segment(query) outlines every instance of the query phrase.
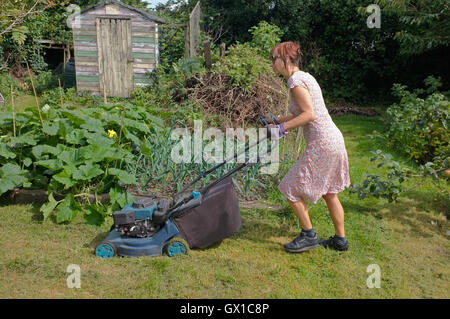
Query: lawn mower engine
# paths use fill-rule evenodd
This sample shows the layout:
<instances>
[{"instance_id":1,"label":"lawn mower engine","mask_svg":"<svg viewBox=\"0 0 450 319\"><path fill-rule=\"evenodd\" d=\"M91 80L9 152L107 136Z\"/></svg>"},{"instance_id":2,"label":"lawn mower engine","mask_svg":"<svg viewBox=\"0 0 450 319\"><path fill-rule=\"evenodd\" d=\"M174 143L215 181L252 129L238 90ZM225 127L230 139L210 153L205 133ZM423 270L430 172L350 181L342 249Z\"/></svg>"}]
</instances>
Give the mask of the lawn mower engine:
<instances>
[{"instance_id":1,"label":"lawn mower engine","mask_svg":"<svg viewBox=\"0 0 450 319\"><path fill-rule=\"evenodd\" d=\"M120 212L115 212L113 216L114 220L114 227L118 233L122 236L134 237L139 238L143 238L148 237L154 234L156 229L150 219L136 220L135 215L135 211L124 211L126 212L118 211Z\"/></svg>"},{"instance_id":2,"label":"lawn mower engine","mask_svg":"<svg viewBox=\"0 0 450 319\"><path fill-rule=\"evenodd\" d=\"M164 199L142 198L135 201L132 205L133 210L127 210L117 211L113 213L114 229L122 236L141 238L151 237L161 229L161 220L154 217L165 215L169 207L169 201ZM145 213L139 212L140 209L150 208L152 208ZM136 213L138 210L138 218L136 218Z\"/></svg>"}]
</instances>

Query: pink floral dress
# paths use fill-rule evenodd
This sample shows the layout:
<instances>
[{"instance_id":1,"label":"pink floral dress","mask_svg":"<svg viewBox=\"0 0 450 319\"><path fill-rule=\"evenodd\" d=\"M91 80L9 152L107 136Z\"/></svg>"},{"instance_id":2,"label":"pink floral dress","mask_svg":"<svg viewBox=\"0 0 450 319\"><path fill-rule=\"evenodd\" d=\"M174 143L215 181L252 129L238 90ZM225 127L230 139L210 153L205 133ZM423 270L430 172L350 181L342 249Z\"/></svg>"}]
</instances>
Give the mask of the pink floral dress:
<instances>
[{"instance_id":1,"label":"pink floral dress","mask_svg":"<svg viewBox=\"0 0 450 319\"><path fill-rule=\"evenodd\" d=\"M289 78L287 82L289 89L299 86L307 88L312 98L316 119L302 127L303 131L303 135L306 141L306 148L302 155L284 177L278 187L279 191L288 199L295 202L302 199L310 202L315 203L324 195L330 193L341 193L345 188L350 186L350 180L347 154L343 136L341 132L337 127L330 116L324 102L321 89L315 78L308 73L301 71L297 71ZM289 111L294 115L298 115L302 112L296 103L290 90Z\"/></svg>"}]
</instances>

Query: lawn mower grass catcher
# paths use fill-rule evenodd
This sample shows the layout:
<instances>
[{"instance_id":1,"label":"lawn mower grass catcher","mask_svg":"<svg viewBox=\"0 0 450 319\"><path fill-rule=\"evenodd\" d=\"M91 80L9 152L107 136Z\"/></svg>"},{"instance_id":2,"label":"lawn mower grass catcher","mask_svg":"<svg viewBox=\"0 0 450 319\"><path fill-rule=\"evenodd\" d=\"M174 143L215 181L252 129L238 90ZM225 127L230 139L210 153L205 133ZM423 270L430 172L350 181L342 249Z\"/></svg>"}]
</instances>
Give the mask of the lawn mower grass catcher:
<instances>
[{"instance_id":1,"label":"lawn mower grass catcher","mask_svg":"<svg viewBox=\"0 0 450 319\"><path fill-rule=\"evenodd\" d=\"M241 218L238 199L233 186L231 175L247 166L254 165L249 159L244 163L240 164L197 192L193 191L182 196L176 200L177 196L182 195L188 188L232 159L236 159L241 154L268 138L264 137L238 154L201 174L193 181L172 197L172 201L153 197L139 198L119 211L113 213L114 224L105 240L96 246L95 255L102 258L110 258L117 255L130 257L147 256L159 256L164 253L171 257L176 255L187 254L188 250L194 248L206 248L234 234L241 228ZM260 121L265 127L267 123L261 115ZM267 155L271 150L271 143L269 143ZM256 163L260 160L258 156ZM274 116L271 115L275 123Z\"/></svg>"}]
</instances>

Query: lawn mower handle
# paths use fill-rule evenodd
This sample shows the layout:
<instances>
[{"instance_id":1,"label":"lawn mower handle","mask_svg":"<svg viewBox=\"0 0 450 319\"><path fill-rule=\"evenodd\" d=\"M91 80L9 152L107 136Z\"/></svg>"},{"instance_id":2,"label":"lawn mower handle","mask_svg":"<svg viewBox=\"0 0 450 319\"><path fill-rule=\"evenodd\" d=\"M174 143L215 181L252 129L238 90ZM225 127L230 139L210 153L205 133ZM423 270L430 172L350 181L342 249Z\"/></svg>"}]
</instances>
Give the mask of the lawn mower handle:
<instances>
[{"instance_id":1,"label":"lawn mower handle","mask_svg":"<svg viewBox=\"0 0 450 319\"><path fill-rule=\"evenodd\" d=\"M266 119L265 116L261 115L259 116L259 120L261 124L261 125L265 127L269 125L269 124ZM276 120L278 119L271 113L270 112L266 113L271 119L273 123L273 124L277 125L280 123Z\"/></svg>"}]
</instances>

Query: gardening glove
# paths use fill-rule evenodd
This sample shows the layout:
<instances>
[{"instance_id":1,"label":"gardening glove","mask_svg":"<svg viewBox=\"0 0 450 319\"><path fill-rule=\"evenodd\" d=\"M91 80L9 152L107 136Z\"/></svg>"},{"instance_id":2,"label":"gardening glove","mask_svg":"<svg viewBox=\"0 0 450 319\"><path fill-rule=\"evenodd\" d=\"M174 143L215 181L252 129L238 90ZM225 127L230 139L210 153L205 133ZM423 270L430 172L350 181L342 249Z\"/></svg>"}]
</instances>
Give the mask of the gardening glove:
<instances>
[{"instance_id":1,"label":"gardening glove","mask_svg":"<svg viewBox=\"0 0 450 319\"><path fill-rule=\"evenodd\" d=\"M281 123L280 125L275 125L271 124L267 126L266 125L267 131L267 136L272 140L278 140L283 137L287 135L288 133L285 129L284 127L285 123Z\"/></svg>"}]
</instances>

